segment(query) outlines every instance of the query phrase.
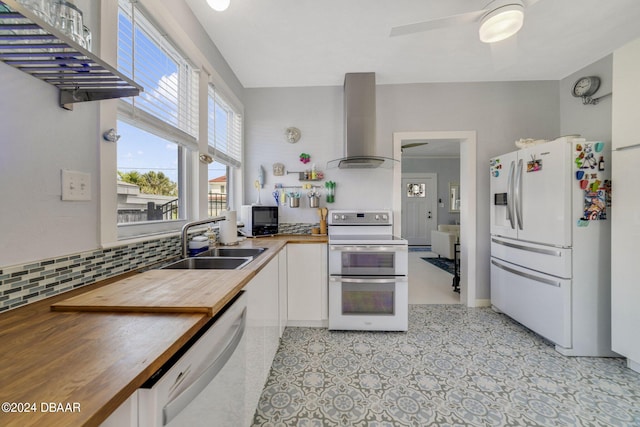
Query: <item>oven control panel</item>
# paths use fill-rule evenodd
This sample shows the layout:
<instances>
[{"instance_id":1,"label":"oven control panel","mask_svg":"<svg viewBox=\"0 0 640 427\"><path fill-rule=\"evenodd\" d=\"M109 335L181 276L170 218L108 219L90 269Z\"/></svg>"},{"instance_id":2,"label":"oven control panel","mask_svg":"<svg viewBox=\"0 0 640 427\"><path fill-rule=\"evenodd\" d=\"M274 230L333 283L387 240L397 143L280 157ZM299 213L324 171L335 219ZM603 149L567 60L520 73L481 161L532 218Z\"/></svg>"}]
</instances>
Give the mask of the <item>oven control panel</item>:
<instances>
[{"instance_id":1,"label":"oven control panel","mask_svg":"<svg viewBox=\"0 0 640 427\"><path fill-rule=\"evenodd\" d=\"M329 218L329 225L392 225L392 211L331 211Z\"/></svg>"}]
</instances>

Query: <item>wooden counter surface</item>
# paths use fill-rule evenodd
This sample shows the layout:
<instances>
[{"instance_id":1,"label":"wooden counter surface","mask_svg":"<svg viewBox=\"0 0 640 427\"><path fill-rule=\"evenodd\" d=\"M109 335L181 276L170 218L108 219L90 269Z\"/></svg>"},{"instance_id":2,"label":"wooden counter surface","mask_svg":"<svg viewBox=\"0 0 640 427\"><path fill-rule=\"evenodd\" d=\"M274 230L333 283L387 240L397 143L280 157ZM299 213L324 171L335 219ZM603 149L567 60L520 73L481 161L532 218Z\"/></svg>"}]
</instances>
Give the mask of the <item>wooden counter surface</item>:
<instances>
[{"instance_id":1,"label":"wooden counter surface","mask_svg":"<svg viewBox=\"0 0 640 427\"><path fill-rule=\"evenodd\" d=\"M198 313L72 312L51 311L52 305L89 292L102 292L109 288L136 281L146 273L129 273L116 279L111 279L46 299L0 314L0 403L11 402L21 406L28 403L30 410L35 403L35 413L0 412L0 426L93 426L101 423L138 388L208 321L209 314ZM221 301L211 304L212 316L238 293L246 283L288 243L327 243L326 236L289 235L245 240L239 247L265 247L270 248L242 270L227 271L215 270L208 273L219 273L210 276L212 288L217 289ZM79 407L79 411L65 412L50 412L49 403L73 409ZM151 270L148 275L163 280L160 274L171 270Z\"/></svg>"}]
</instances>

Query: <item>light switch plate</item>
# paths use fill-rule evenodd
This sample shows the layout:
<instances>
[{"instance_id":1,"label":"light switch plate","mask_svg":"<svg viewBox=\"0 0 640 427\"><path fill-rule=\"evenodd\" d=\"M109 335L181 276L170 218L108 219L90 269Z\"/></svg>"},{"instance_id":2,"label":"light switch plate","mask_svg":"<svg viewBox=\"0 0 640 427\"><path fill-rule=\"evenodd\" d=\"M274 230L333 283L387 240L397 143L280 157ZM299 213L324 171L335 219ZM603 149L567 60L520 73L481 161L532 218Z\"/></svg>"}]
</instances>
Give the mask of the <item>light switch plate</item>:
<instances>
[{"instance_id":1,"label":"light switch plate","mask_svg":"<svg viewBox=\"0 0 640 427\"><path fill-rule=\"evenodd\" d=\"M91 200L91 176L89 173L67 170L62 170L62 201L87 201Z\"/></svg>"}]
</instances>

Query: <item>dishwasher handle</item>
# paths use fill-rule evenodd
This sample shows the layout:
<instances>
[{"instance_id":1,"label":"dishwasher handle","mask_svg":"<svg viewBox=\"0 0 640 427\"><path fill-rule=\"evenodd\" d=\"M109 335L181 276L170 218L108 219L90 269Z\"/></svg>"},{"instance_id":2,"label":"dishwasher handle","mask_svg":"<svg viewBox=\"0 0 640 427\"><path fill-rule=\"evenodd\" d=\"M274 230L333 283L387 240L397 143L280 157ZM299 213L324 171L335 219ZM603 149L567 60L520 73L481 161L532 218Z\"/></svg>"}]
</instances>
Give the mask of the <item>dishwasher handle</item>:
<instances>
[{"instance_id":1,"label":"dishwasher handle","mask_svg":"<svg viewBox=\"0 0 640 427\"><path fill-rule=\"evenodd\" d=\"M194 400L197 395L211 382L222 369L231 357L238 346L244 334L246 326L246 320L247 310L245 306L239 317L240 321L228 344L212 364L190 385L173 399L164 406L163 411L163 425L166 425Z\"/></svg>"}]
</instances>

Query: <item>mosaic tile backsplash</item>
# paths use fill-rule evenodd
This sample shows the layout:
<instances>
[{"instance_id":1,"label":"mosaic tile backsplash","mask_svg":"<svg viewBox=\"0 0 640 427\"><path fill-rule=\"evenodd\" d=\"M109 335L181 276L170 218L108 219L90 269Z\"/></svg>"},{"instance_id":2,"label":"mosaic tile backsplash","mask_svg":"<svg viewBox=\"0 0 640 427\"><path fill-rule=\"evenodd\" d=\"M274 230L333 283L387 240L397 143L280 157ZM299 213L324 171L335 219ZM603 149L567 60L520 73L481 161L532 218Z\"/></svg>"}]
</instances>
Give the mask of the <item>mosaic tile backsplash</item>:
<instances>
[{"instance_id":1,"label":"mosaic tile backsplash","mask_svg":"<svg viewBox=\"0 0 640 427\"><path fill-rule=\"evenodd\" d=\"M57 294L90 284L133 270L145 267L180 254L180 236L153 240L107 249L101 249L34 262L28 264L5 267L0 267L0 311L4 311Z\"/></svg>"},{"instance_id":2,"label":"mosaic tile backsplash","mask_svg":"<svg viewBox=\"0 0 640 427\"><path fill-rule=\"evenodd\" d=\"M179 235L106 249L100 249L12 266L0 267L0 312L2 312L64 292L97 282L130 271L147 267L172 257L179 256L181 251ZM312 227L318 224L294 223L282 223L279 228L280 234L309 234Z\"/></svg>"}]
</instances>

